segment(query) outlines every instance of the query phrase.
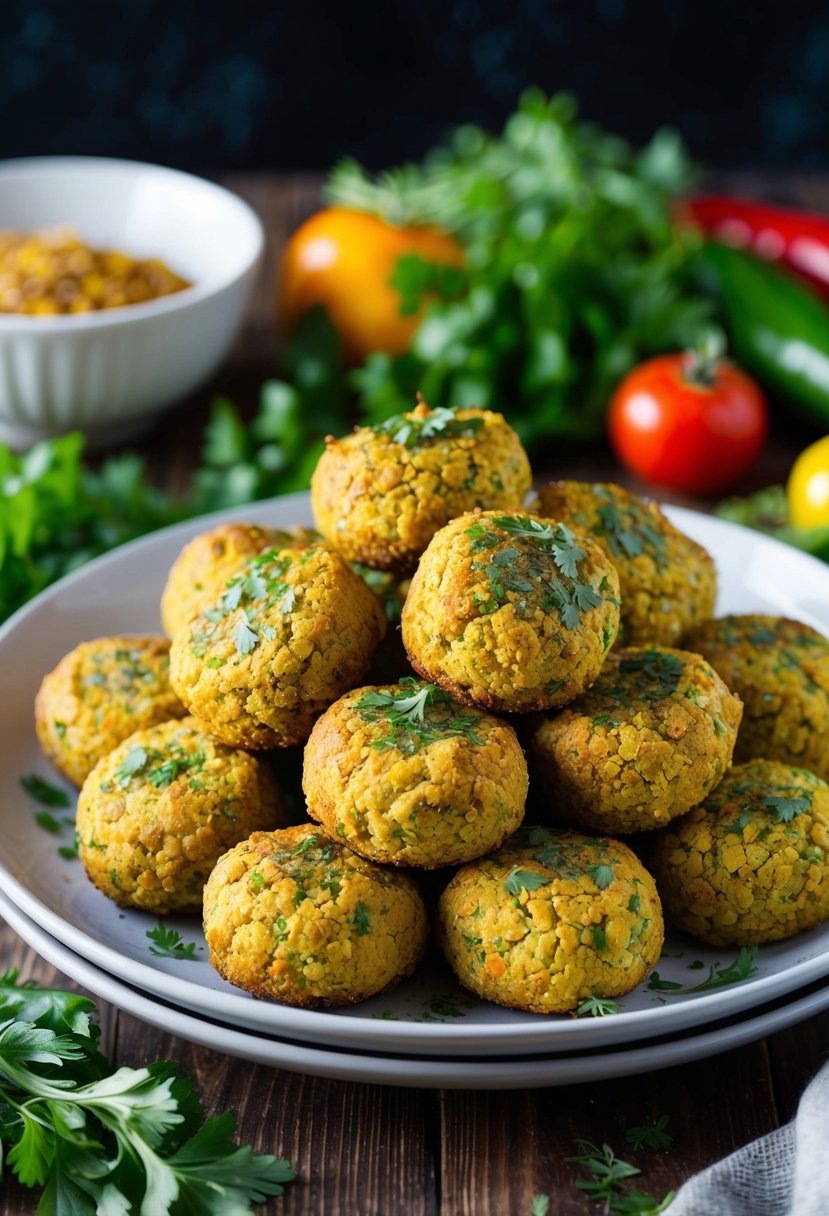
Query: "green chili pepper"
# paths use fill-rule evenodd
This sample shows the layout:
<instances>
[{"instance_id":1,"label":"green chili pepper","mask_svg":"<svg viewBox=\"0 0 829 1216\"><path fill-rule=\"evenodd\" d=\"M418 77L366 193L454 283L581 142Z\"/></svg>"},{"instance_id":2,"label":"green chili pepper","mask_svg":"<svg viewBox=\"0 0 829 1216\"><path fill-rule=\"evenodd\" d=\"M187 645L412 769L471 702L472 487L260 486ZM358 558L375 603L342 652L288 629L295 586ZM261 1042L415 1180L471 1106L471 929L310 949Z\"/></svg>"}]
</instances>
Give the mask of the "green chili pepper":
<instances>
[{"instance_id":1,"label":"green chili pepper","mask_svg":"<svg viewBox=\"0 0 829 1216\"><path fill-rule=\"evenodd\" d=\"M765 388L791 402L804 416L825 429L829 426L829 310L821 300L787 273L753 255L727 245L713 242L704 245L697 255L696 266L701 282L718 297L732 352L737 362L758 378Z\"/></svg>"}]
</instances>

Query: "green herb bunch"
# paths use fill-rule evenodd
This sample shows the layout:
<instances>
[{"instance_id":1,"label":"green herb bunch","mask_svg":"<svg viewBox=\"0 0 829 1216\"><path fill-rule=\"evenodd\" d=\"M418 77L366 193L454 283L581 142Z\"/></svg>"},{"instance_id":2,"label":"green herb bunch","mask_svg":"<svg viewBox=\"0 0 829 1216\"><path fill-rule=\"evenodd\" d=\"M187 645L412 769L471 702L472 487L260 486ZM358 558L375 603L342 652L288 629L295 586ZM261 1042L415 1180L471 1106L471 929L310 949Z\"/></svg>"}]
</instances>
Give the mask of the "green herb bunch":
<instances>
[{"instance_id":1,"label":"green herb bunch","mask_svg":"<svg viewBox=\"0 0 829 1216\"><path fill-rule=\"evenodd\" d=\"M90 1020L94 1002L76 994L17 985L16 972L0 977L0 1143L7 1166L24 1186L43 1188L37 1214L70 1213L74 1216L181 1216L198 1212L203 1216L243 1216L271 1196L279 1195L294 1173L286 1161L233 1144L234 1119L230 1113L205 1120L203 1107L174 1063L164 1062L137 1069L113 1069L97 1048L99 1032Z\"/></svg>"},{"instance_id":2,"label":"green herb bunch","mask_svg":"<svg viewBox=\"0 0 829 1216\"><path fill-rule=\"evenodd\" d=\"M326 192L329 202L374 212L393 223L431 223L457 236L465 253L465 269L443 271L413 255L399 259L392 283L401 293L401 311L410 312L426 297L430 302L408 354L397 358L375 353L354 377L364 415L374 422L406 409L418 389L433 406L503 408L527 445L558 436L584 438L600 435L608 396L619 379L647 354L688 345L709 321L709 306L686 281L685 268L694 238L676 232L670 218L670 200L688 188L693 172L677 134L663 129L641 153L592 124L577 120L574 99L563 94L550 99L534 89L526 93L500 135L493 136L474 126L458 127L447 145L434 151L420 164L389 171L373 179L350 159L333 170Z\"/></svg>"}]
</instances>

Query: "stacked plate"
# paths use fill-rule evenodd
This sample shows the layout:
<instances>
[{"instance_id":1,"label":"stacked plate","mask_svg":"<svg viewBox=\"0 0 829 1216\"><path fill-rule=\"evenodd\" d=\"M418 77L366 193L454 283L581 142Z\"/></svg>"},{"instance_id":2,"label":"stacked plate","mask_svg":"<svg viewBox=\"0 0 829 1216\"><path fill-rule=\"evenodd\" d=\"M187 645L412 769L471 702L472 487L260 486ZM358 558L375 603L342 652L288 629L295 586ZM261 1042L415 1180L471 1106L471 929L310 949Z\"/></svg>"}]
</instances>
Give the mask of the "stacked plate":
<instances>
[{"instance_id":1,"label":"stacked plate","mask_svg":"<svg viewBox=\"0 0 829 1216\"><path fill-rule=\"evenodd\" d=\"M97 560L42 594L0 630L0 660L4 694L0 703L0 785L5 818L0 843L0 914L42 955L95 994L153 1024L207 1046L267 1064L337 1078L407 1085L488 1088L562 1084L641 1072L724 1051L829 1007L829 925L759 951L751 976L730 982L717 981L736 955L669 937L659 968L659 977L681 987L642 986L620 1002L620 1012L601 1018L539 1017L484 1004L463 993L439 959L428 961L414 979L356 1007L330 1013L301 1010L255 1000L224 982L210 967L197 919L165 917L165 925L195 947L188 958L153 953L154 919L137 911L120 911L89 883L78 861L59 854L58 846L71 844L71 825L61 838L37 825L35 806L20 785L19 776L33 771L54 784L57 776L40 753L33 727L33 700L43 674L81 640L106 635L159 630L159 598L168 569L188 538L232 516L218 514L155 534ZM720 611L760 611L796 617L829 634L829 567L760 535L685 510L669 509L672 520L713 554L720 572ZM307 496L297 495L233 512L233 517L280 526L311 522Z\"/></svg>"}]
</instances>

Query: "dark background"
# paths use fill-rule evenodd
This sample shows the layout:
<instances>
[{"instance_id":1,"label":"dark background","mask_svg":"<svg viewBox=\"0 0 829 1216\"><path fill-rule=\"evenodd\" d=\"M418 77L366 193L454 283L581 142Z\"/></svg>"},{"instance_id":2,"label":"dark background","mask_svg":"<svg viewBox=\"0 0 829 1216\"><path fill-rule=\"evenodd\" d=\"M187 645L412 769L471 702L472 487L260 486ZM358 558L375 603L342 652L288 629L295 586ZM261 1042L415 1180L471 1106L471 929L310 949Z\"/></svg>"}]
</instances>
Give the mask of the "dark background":
<instances>
[{"instance_id":1,"label":"dark background","mask_svg":"<svg viewBox=\"0 0 829 1216\"><path fill-rule=\"evenodd\" d=\"M525 86L536 83L550 93L567 88L580 99L583 113L641 143L659 124L676 124L697 157L712 166L814 168L829 166L829 4L768 0L557 0L425 0L360 6L339 0L214 3L189 0L2 0L3 34L0 44L0 156L64 153L107 154L153 160L192 169L322 169L346 151L374 167L420 156L453 122L470 121L498 128Z\"/></svg>"}]
</instances>

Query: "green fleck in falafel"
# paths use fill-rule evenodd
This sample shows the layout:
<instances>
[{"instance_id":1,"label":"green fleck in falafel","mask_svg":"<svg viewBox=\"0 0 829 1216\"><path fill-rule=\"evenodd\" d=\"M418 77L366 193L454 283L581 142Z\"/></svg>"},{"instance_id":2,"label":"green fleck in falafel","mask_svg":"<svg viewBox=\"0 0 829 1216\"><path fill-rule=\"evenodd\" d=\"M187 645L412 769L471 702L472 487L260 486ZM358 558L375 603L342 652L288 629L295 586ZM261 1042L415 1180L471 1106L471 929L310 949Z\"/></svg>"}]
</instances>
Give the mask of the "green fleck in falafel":
<instances>
[{"instance_id":1,"label":"green fleck in falafel","mask_svg":"<svg viewBox=\"0 0 829 1216\"><path fill-rule=\"evenodd\" d=\"M503 712L539 710L568 703L594 681L616 636L619 619L619 585L616 570L597 544L562 525L523 513L475 512L455 519L435 535L415 572L402 614L402 638L413 667L426 679L443 687L455 700Z\"/></svg>"},{"instance_id":2,"label":"green fleck in falafel","mask_svg":"<svg viewBox=\"0 0 829 1216\"><path fill-rule=\"evenodd\" d=\"M495 854L463 867L450 882L439 902L438 934L441 947L461 983L486 1000L536 1013L567 1013L591 997L608 998L626 994L640 983L659 958L664 934L661 908L654 881L630 849L617 841L595 839L571 832L524 827Z\"/></svg>"},{"instance_id":3,"label":"green fleck in falafel","mask_svg":"<svg viewBox=\"0 0 829 1216\"><path fill-rule=\"evenodd\" d=\"M480 409L430 409L423 401L412 411L373 427L360 427L344 439L329 439L311 481L311 498L315 521L321 533L349 559L381 570L411 571L435 533L454 517L477 507L506 509L519 507L532 482L528 459L516 434L500 414Z\"/></svg>"},{"instance_id":4,"label":"green fleck in falafel","mask_svg":"<svg viewBox=\"0 0 829 1216\"><path fill-rule=\"evenodd\" d=\"M257 832L220 858L204 890L204 928L212 964L227 981L259 997L310 1008L352 1004L375 994L414 970L427 945L428 927L424 904L412 881L399 872L377 867L308 823L275 833Z\"/></svg>"},{"instance_id":5,"label":"green fleck in falafel","mask_svg":"<svg viewBox=\"0 0 829 1216\"><path fill-rule=\"evenodd\" d=\"M538 514L565 522L575 530L592 536L614 562L620 576L621 620L619 643L630 645L649 643L676 646L690 629L713 614L716 597L716 569L708 552L672 525L655 502L645 502L616 484L557 481L540 490Z\"/></svg>"},{"instance_id":6,"label":"green fleck in falafel","mask_svg":"<svg viewBox=\"0 0 829 1216\"><path fill-rule=\"evenodd\" d=\"M754 760L734 767L707 800L658 835L651 863L668 917L682 930L714 946L751 946L782 940L829 919L829 785L809 772L773 761Z\"/></svg>"},{"instance_id":7,"label":"green fleck in falafel","mask_svg":"<svg viewBox=\"0 0 829 1216\"><path fill-rule=\"evenodd\" d=\"M805 768L829 780L829 640L805 624L780 617L753 614L731 615L703 623L688 636L687 645L705 656L744 704L744 712L735 750L735 760L740 762L755 758L773 759Z\"/></svg>"},{"instance_id":8,"label":"green fleck in falafel","mask_svg":"<svg viewBox=\"0 0 829 1216\"><path fill-rule=\"evenodd\" d=\"M662 647L631 647L611 653L595 685L555 717L545 718L535 726L528 747L532 770L556 816L584 827L615 834L660 827L701 801L722 777L730 764L741 713L741 704L705 660L688 652Z\"/></svg>"},{"instance_id":9,"label":"green fleck in falafel","mask_svg":"<svg viewBox=\"0 0 829 1216\"><path fill-rule=\"evenodd\" d=\"M312 530L301 527L287 530L275 529L243 522L233 522L220 525L196 537L184 547L170 570L161 600L161 616L163 629L171 637L193 618L219 598L229 579L237 575L250 558L272 549L303 548L319 539Z\"/></svg>"},{"instance_id":10,"label":"green fleck in falafel","mask_svg":"<svg viewBox=\"0 0 829 1216\"><path fill-rule=\"evenodd\" d=\"M267 767L247 753L231 749L204 733L194 719L165 723L134 733L95 766L80 791L76 821L79 855L90 879L102 892L121 906L134 906L157 914L200 909L203 886L219 856L255 829L281 827L286 821L279 792Z\"/></svg>"},{"instance_id":11,"label":"green fleck in falafel","mask_svg":"<svg viewBox=\"0 0 829 1216\"><path fill-rule=\"evenodd\" d=\"M269 550L249 560L212 605L175 634L171 650L171 682L186 706L219 738L230 745L256 749L288 746L305 742L317 715L364 676L385 630L385 617L379 600L339 554L323 544L301 549Z\"/></svg>"},{"instance_id":12,"label":"green fleck in falafel","mask_svg":"<svg viewBox=\"0 0 829 1216\"><path fill-rule=\"evenodd\" d=\"M462 863L490 851L521 824L527 793L527 764L514 731L505 723L475 709L455 705L439 687L405 678L399 684L357 689L340 699L317 721L305 749L303 784L311 816L355 851L378 862L429 868Z\"/></svg>"},{"instance_id":13,"label":"green fleck in falafel","mask_svg":"<svg viewBox=\"0 0 829 1216\"><path fill-rule=\"evenodd\" d=\"M169 642L159 636L118 636L101 638L82 643L63 658L54 670L44 677L35 701L35 726L41 746L54 765L79 787L96 763L136 730L185 715L186 710L170 686Z\"/></svg>"}]
</instances>

